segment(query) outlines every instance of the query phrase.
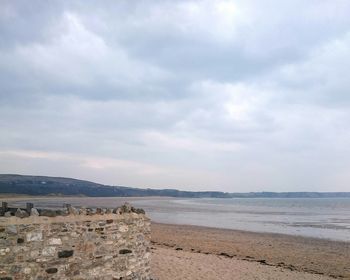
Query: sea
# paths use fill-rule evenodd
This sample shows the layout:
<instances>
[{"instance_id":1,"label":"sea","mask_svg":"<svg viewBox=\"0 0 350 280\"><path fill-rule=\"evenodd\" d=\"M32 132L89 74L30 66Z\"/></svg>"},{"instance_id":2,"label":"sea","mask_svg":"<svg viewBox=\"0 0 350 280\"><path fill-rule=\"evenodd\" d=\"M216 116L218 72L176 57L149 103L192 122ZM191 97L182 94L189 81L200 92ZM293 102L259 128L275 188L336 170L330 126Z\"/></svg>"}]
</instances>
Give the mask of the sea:
<instances>
[{"instance_id":1,"label":"sea","mask_svg":"<svg viewBox=\"0 0 350 280\"><path fill-rule=\"evenodd\" d=\"M170 198L148 197L141 198L85 197L49 197L45 198L18 199L9 203L13 206L22 206L27 202L33 202L37 208L43 207L60 208L65 202L76 206L114 208L126 202L131 203L134 207L143 208L152 221L161 223L193 225L258 232L278 233L350 242L350 198L247 198Z\"/></svg>"}]
</instances>

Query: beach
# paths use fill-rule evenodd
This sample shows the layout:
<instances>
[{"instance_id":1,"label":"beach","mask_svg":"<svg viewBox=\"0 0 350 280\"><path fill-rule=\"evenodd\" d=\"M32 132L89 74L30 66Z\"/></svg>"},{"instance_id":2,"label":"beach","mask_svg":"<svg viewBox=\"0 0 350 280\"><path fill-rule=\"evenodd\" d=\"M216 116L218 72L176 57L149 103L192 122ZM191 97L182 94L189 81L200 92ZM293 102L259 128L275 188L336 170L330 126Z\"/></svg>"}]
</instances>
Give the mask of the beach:
<instances>
[{"instance_id":1,"label":"beach","mask_svg":"<svg viewBox=\"0 0 350 280\"><path fill-rule=\"evenodd\" d=\"M328 200L306 200L300 201L302 207L275 207L275 203L296 204L291 200L208 200L203 200L163 198L102 198L58 197L19 197L3 196L3 200L16 207L25 206L25 202L32 202L39 207L62 207L63 203L70 203L74 205L97 206L111 207L122 204L126 200L131 202L135 206L144 208L152 221L151 232L151 268L153 277L158 280L187 279L277 279L350 279L350 243L348 239L348 204L347 200L337 200L330 206ZM281 223L275 228L267 228L282 230L278 233L261 232L262 225L269 221L284 220L302 220L305 216L304 212L313 213L310 217L311 222L296 235L293 226L286 227ZM311 227L314 236L324 236L331 224L333 227L330 236L335 232L337 237L346 237L341 240L303 236ZM241 220L243 226L247 225L245 230L232 229L236 224L231 221ZM180 223L200 222L208 226L184 225ZM318 227L313 227L315 218L321 221ZM259 222L249 223L253 214L255 219L259 218ZM339 210L332 205L338 205L347 205ZM324 216L323 212L328 212L329 218L321 220ZM250 229L253 225L257 226L254 231ZM255 205L264 204L263 209ZM212 226L219 223L221 228ZM316 210L322 214L316 216ZM270 212L266 211L267 205Z\"/></svg>"},{"instance_id":2,"label":"beach","mask_svg":"<svg viewBox=\"0 0 350 280\"><path fill-rule=\"evenodd\" d=\"M258 233L183 225L172 225L152 223L152 272L156 279L251 279L350 279L350 243L312 238L266 233Z\"/></svg>"}]
</instances>

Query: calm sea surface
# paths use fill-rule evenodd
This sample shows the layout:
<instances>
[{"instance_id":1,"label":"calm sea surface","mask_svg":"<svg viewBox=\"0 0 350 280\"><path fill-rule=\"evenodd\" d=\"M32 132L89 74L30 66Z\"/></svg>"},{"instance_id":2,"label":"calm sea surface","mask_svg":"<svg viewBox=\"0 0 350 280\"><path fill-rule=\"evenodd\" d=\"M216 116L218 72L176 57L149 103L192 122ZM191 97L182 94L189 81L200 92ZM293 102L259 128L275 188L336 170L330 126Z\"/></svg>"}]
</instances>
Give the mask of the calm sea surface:
<instances>
[{"instance_id":1,"label":"calm sea surface","mask_svg":"<svg viewBox=\"0 0 350 280\"><path fill-rule=\"evenodd\" d=\"M156 198L60 198L30 199L38 207L62 207L63 203L70 203L75 206L98 207L116 207L127 201L136 207L141 207L145 209L149 217L154 221L163 223L196 225L232 229L246 230L250 231L280 233L338 240L350 241L350 198L314 199L239 199L190 199ZM14 206L23 205L27 200L23 200L9 203Z\"/></svg>"}]
</instances>

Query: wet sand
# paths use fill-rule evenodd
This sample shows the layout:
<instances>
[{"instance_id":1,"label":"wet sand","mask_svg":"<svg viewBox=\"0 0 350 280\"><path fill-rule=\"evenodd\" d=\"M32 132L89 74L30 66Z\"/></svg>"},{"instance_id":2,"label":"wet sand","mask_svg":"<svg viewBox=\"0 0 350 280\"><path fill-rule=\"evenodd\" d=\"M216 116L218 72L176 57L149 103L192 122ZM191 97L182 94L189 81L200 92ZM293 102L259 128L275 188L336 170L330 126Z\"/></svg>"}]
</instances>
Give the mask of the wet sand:
<instances>
[{"instance_id":1,"label":"wet sand","mask_svg":"<svg viewBox=\"0 0 350 280\"><path fill-rule=\"evenodd\" d=\"M153 274L158 280L177 279L309 279L350 279L350 243L276 234L260 233L182 225L171 225L152 223L152 268Z\"/></svg>"}]
</instances>

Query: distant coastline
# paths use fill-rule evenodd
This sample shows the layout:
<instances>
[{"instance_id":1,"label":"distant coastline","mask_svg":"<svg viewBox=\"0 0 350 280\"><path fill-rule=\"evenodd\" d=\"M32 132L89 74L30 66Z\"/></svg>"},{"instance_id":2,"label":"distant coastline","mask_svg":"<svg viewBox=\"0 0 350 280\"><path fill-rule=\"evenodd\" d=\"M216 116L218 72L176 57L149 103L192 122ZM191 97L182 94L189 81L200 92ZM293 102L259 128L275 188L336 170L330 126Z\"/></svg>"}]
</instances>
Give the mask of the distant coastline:
<instances>
[{"instance_id":1,"label":"distant coastline","mask_svg":"<svg viewBox=\"0 0 350 280\"><path fill-rule=\"evenodd\" d=\"M42 196L76 196L99 197L168 197L191 198L342 198L350 198L350 192L261 192L233 193L214 191L183 191L175 189L166 189L138 188L122 186L112 186L100 184L88 181L70 178L43 176L20 175L14 174L0 174L0 194Z\"/></svg>"}]
</instances>

